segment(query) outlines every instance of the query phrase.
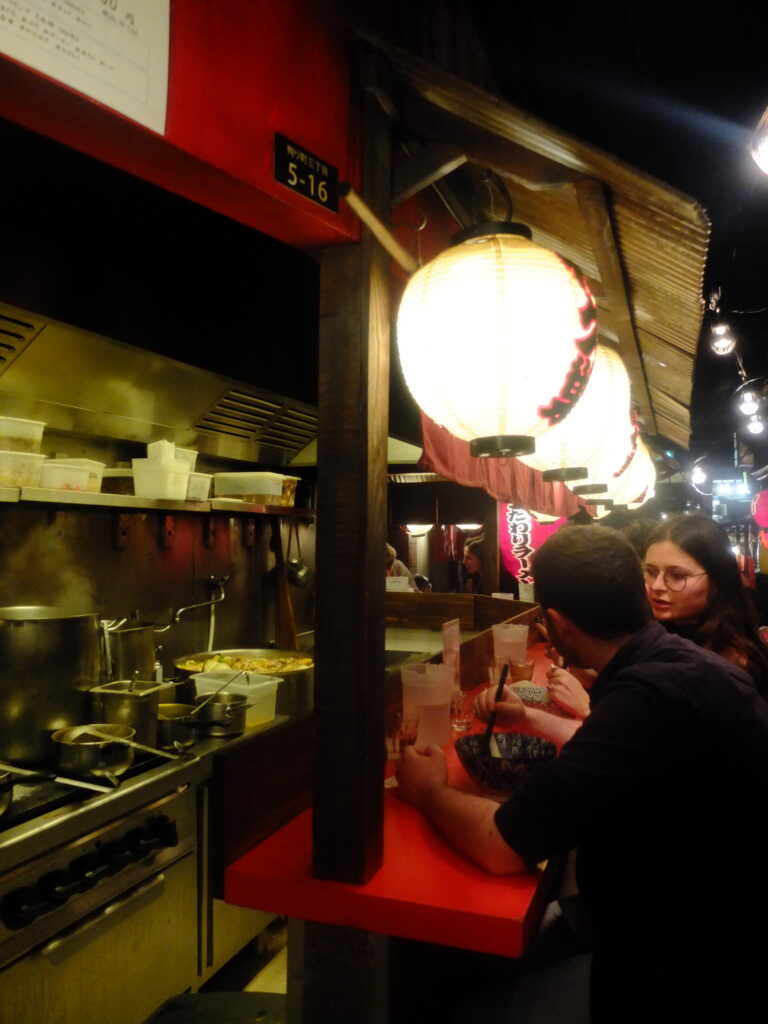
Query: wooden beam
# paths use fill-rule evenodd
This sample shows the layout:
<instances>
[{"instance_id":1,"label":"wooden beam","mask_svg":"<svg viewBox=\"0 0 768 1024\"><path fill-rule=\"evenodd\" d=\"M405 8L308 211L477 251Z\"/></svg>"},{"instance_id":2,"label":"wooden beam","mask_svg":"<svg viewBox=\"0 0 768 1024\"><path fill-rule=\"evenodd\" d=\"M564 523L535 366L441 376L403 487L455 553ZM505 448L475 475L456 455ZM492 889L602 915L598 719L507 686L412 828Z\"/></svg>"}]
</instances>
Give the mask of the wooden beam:
<instances>
[{"instance_id":1,"label":"wooden beam","mask_svg":"<svg viewBox=\"0 0 768 1024\"><path fill-rule=\"evenodd\" d=\"M396 206L425 188L440 180L467 161L467 156L459 146L436 144L424 148L396 166L393 173L393 186L392 205Z\"/></svg>"},{"instance_id":2,"label":"wooden beam","mask_svg":"<svg viewBox=\"0 0 768 1024\"><path fill-rule=\"evenodd\" d=\"M389 256L369 232L364 232L360 243L327 250L321 256L319 341L318 440L318 513L316 573L315 717L316 729L314 778L313 867L317 877L355 883L366 883L381 864L383 840L384 707L384 622L388 408L389 388ZM389 222L390 144L389 123L375 97L364 94L363 200L382 222Z\"/></svg>"},{"instance_id":3,"label":"wooden beam","mask_svg":"<svg viewBox=\"0 0 768 1024\"><path fill-rule=\"evenodd\" d=\"M655 435L657 427L640 349L630 307L623 267L603 186L600 182L586 180L577 182L573 186L603 284L605 303L611 310L612 326L619 340L619 351L631 380L633 396L644 422L644 431Z\"/></svg>"},{"instance_id":4,"label":"wooden beam","mask_svg":"<svg viewBox=\"0 0 768 1024\"><path fill-rule=\"evenodd\" d=\"M469 162L488 168L530 190L537 190L561 187L581 179L584 175L502 136L489 134L485 127L467 120L453 112L437 108L426 99L405 93L401 101L402 111L398 130L412 137L443 143L445 139L465 154Z\"/></svg>"}]
</instances>

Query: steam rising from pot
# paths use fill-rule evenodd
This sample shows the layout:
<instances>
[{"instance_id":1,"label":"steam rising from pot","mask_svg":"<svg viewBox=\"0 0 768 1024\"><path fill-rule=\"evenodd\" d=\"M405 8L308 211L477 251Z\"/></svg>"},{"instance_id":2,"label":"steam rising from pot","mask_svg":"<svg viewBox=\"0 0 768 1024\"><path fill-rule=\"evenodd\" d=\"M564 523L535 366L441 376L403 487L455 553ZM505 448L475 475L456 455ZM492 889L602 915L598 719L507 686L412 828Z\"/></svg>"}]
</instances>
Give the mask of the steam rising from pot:
<instances>
[{"instance_id":1,"label":"steam rising from pot","mask_svg":"<svg viewBox=\"0 0 768 1024\"><path fill-rule=\"evenodd\" d=\"M96 609L96 604L91 583L84 571L76 562L64 539L55 529L41 525L33 528L19 547L7 555L0 583L0 605L45 605L82 610Z\"/></svg>"}]
</instances>

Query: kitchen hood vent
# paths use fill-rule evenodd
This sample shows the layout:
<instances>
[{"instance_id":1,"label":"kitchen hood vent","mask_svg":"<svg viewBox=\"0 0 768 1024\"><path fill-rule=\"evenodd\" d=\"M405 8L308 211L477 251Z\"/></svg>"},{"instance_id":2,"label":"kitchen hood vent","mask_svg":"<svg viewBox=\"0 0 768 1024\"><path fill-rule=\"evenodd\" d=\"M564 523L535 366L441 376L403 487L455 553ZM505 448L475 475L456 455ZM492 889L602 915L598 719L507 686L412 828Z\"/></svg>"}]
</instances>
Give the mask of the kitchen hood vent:
<instances>
[{"instance_id":1,"label":"kitchen hood vent","mask_svg":"<svg viewBox=\"0 0 768 1024\"><path fill-rule=\"evenodd\" d=\"M317 415L308 411L304 411L239 390L230 390L206 413L197 420L194 426L200 433L210 437L232 438L244 442L258 441L261 445L292 455L314 438L317 430Z\"/></svg>"},{"instance_id":2,"label":"kitchen hood vent","mask_svg":"<svg viewBox=\"0 0 768 1024\"><path fill-rule=\"evenodd\" d=\"M42 328L43 324L39 322L32 322L32 318L21 319L4 313L0 309L0 375L4 372L18 357L31 342Z\"/></svg>"},{"instance_id":3,"label":"kitchen hood vent","mask_svg":"<svg viewBox=\"0 0 768 1024\"><path fill-rule=\"evenodd\" d=\"M163 438L216 458L281 467L316 437L317 411L315 407L148 350L142 349L0 302L0 414L44 421L48 432L112 442L119 441L144 444Z\"/></svg>"}]
</instances>

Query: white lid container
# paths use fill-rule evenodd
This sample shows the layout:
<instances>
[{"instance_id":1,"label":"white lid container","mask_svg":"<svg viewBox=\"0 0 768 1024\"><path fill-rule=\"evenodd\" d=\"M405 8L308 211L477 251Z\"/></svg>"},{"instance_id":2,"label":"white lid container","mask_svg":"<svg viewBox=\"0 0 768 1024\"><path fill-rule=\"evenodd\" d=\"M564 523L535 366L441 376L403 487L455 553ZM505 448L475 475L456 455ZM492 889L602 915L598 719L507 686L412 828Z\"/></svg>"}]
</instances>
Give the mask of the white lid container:
<instances>
[{"instance_id":1,"label":"white lid container","mask_svg":"<svg viewBox=\"0 0 768 1024\"><path fill-rule=\"evenodd\" d=\"M0 450L0 486L20 488L26 486L39 487L43 464L47 460L45 455L27 451L10 451Z\"/></svg>"},{"instance_id":2,"label":"white lid container","mask_svg":"<svg viewBox=\"0 0 768 1024\"><path fill-rule=\"evenodd\" d=\"M192 449L183 448L176 446L175 452L176 450L175 458L188 462L190 467L190 472L193 472L195 469L198 452Z\"/></svg>"},{"instance_id":3,"label":"white lid container","mask_svg":"<svg viewBox=\"0 0 768 1024\"><path fill-rule=\"evenodd\" d=\"M176 447L174 442L163 440L159 440L147 444L147 457L154 460L171 461L176 460Z\"/></svg>"},{"instance_id":4,"label":"white lid container","mask_svg":"<svg viewBox=\"0 0 768 1024\"><path fill-rule=\"evenodd\" d=\"M82 469L87 469L88 473L87 485L84 489L90 492L99 492L101 489L102 478L105 467L104 463L89 459L67 458L69 457L59 458L57 457L55 461L59 464Z\"/></svg>"},{"instance_id":5,"label":"white lid container","mask_svg":"<svg viewBox=\"0 0 768 1024\"><path fill-rule=\"evenodd\" d=\"M186 500L189 475L189 464L181 460L165 461L149 458L133 458L132 464L134 483L134 494L139 497L159 499Z\"/></svg>"},{"instance_id":6,"label":"white lid container","mask_svg":"<svg viewBox=\"0 0 768 1024\"><path fill-rule=\"evenodd\" d=\"M45 422L4 416L0 416L0 450L7 451L15 451L39 453Z\"/></svg>"},{"instance_id":7,"label":"white lid container","mask_svg":"<svg viewBox=\"0 0 768 1024\"><path fill-rule=\"evenodd\" d=\"M217 496L234 496L254 500L275 498L274 504L279 504L283 486L283 475L276 472L222 472L214 474L214 491ZM264 503L270 503L267 499Z\"/></svg>"},{"instance_id":8,"label":"white lid container","mask_svg":"<svg viewBox=\"0 0 768 1024\"><path fill-rule=\"evenodd\" d=\"M220 689L224 692L245 695L250 706L246 712L246 726L262 724L273 720L275 716L277 686L284 680L280 677L275 677L249 672L243 673L231 670L218 670L205 673L192 674L191 679L195 683L197 696L209 694Z\"/></svg>"},{"instance_id":9,"label":"white lid container","mask_svg":"<svg viewBox=\"0 0 768 1024\"><path fill-rule=\"evenodd\" d=\"M40 487L45 488L79 491L88 491L90 472L88 467L77 466L69 464L67 460L48 459L43 463L41 472Z\"/></svg>"},{"instance_id":10,"label":"white lid container","mask_svg":"<svg viewBox=\"0 0 768 1024\"><path fill-rule=\"evenodd\" d=\"M204 501L208 499L210 492L212 474L190 472L186 496L187 500L194 501Z\"/></svg>"}]
</instances>

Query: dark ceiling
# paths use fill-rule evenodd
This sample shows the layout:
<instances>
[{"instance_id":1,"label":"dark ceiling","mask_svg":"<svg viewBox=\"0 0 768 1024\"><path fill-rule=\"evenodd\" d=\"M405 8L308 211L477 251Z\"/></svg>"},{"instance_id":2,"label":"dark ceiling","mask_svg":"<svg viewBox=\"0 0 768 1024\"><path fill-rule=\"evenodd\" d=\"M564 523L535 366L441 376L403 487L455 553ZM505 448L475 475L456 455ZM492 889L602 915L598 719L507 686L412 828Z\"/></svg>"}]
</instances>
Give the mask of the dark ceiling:
<instances>
[{"instance_id":1,"label":"dark ceiling","mask_svg":"<svg viewBox=\"0 0 768 1024\"><path fill-rule=\"evenodd\" d=\"M734 329L748 376L768 376L768 182L746 152L750 136L768 100L760 7L737 2L711 12L650 0L592 0L582 5L553 0L547 4L473 4L471 16L490 56L502 97L697 199L706 210L712 223L712 240L704 291L706 299L716 287L722 289L721 310ZM715 358L700 344L693 392L691 454L713 451L725 457L733 448L732 432L737 423L730 398L740 381L734 357ZM754 452L759 465L768 463L768 449Z\"/></svg>"}]
</instances>

